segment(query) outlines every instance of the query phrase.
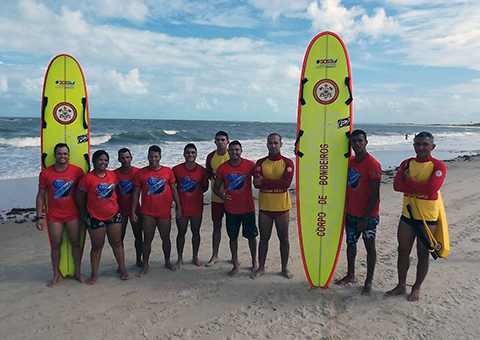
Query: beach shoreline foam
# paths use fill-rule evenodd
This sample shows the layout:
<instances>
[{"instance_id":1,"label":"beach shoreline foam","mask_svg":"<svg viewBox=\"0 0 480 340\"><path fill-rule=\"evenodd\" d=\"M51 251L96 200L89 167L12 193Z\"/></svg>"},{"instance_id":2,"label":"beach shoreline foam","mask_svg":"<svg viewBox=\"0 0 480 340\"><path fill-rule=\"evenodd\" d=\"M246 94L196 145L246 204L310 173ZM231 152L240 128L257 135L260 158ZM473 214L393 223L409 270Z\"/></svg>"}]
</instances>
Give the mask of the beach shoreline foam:
<instances>
[{"instance_id":1,"label":"beach shoreline foam","mask_svg":"<svg viewBox=\"0 0 480 340\"><path fill-rule=\"evenodd\" d=\"M397 253L396 229L401 211L402 196L392 189L394 171L384 173L381 189L380 223L377 235L377 264L371 297L360 296L366 270L364 245L359 242L356 266L357 283L340 287L333 284L326 290L310 288L305 277L299 247L296 218L296 207L292 208L290 219L290 269L295 276L290 281L280 275L279 243L274 231L271 238L265 275L255 280L249 278L249 254L246 240L239 238L239 257L242 264L238 275L232 279L227 274L231 267L227 236L224 226L219 263L209 268L195 266L188 260L191 256L190 231L185 245L184 266L176 272L164 269L160 239L157 235L152 245L150 273L140 279L134 276L138 269L134 265L133 237L129 226L125 243L126 263L131 279L123 283L116 273L116 262L107 243L104 248L98 283L90 287L73 280L61 280L54 289L45 287L51 277L50 251L46 232L37 231L33 222L15 223L11 221L1 225L0 254L2 261L0 268L0 319L1 339L58 339L63 338L116 339L120 338L143 339L299 339L471 339L479 337L478 316L480 309L480 273L478 266L480 255L480 209L478 205L480 193L476 185L480 180L480 157L468 156L446 162L448 170L442 192L450 228L451 252L447 259L431 260L429 273L423 286L421 299L418 303L407 302L407 294L387 299L383 294L397 283L396 263ZM36 180L22 179L7 184L10 191L3 199L27 208L33 206L36 192ZM210 258L212 225L209 206L205 206L199 257L204 263ZM343 277L347 269L344 245L333 280ZM87 240L82 265L84 275L90 275L89 259L90 241ZM412 251L412 261L407 281L409 291L415 278L416 256ZM176 235L176 226L172 220L172 244ZM15 201L13 197L18 192L23 200ZM176 260L176 246L172 250L172 259ZM5 181L0 181L0 190L4 190Z\"/></svg>"}]
</instances>

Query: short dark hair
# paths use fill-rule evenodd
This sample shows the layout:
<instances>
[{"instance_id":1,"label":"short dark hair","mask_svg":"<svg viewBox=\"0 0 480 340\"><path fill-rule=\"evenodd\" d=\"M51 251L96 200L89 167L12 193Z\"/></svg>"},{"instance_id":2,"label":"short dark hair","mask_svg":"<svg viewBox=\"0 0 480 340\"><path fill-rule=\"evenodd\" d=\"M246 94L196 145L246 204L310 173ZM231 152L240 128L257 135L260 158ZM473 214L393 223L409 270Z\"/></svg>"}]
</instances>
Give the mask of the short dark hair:
<instances>
[{"instance_id":1,"label":"short dark hair","mask_svg":"<svg viewBox=\"0 0 480 340\"><path fill-rule=\"evenodd\" d=\"M235 141L231 141L229 144L229 149L230 147L231 146L236 145L240 146L241 150L242 149L242 145L241 144L238 140L233 140Z\"/></svg>"},{"instance_id":2,"label":"short dark hair","mask_svg":"<svg viewBox=\"0 0 480 340\"><path fill-rule=\"evenodd\" d=\"M415 135L414 140L415 141L417 137L421 138L424 137L429 138L432 143L434 143L434 137L431 133L426 131L422 131Z\"/></svg>"},{"instance_id":3,"label":"short dark hair","mask_svg":"<svg viewBox=\"0 0 480 340\"><path fill-rule=\"evenodd\" d=\"M187 149L194 149L197 153L197 146L196 148L195 144L191 143L189 143L185 145L184 149L184 153L185 153Z\"/></svg>"},{"instance_id":4,"label":"short dark hair","mask_svg":"<svg viewBox=\"0 0 480 340\"><path fill-rule=\"evenodd\" d=\"M160 147L156 145L151 145L153 146L150 146L148 150L148 154L150 154L150 152L158 152L161 156L161 149Z\"/></svg>"},{"instance_id":5,"label":"short dark hair","mask_svg":"<svg viewBox=\"0 0 480 340\"><path fill-rule=\"evenodd\" d=\"M56 154L58 148L66 147L69 152L70 152L70 150L67 144L65 143L59 143L55 145L54 150L54 154Z\"/></svg>"},{"instance_id":6,"label":"short dark hair","mask_svg":"<svg viewBox=\"0 0 480 340\"><path fill-rule=\"evenodd\" d=\"M269 139L271 136L278 136L280 140L281 143L282 141L282 137L279 133L273 132L274 133L270 133L267 137L267 144Z\"/></svg>"},{"instance_id":7,"label":"short dark hair","mask_svg":"<svg viewBox=\"0 0 480 340\"><path fill-rule=\"evenodd\" d=\"M103 155L106 155L108 161L109 159L109 154L104 150L99 150L95 151L92 157L92 160L95 168L95 163L98 159L100 157Z\"/></svg>"},{"instance_id":8,"label":"short dark hair","mask_svg":"<svg viewBox=\"0 0 480 340\"><path fill-rule=\"evenodd\" d=\"M363 135L365 140L367 140L367 135L365 131L360 129L357 129L353 131L350 136L352 137L358 135Z\"/></svg>"},{"instance_id":9,"label":"short dark hair","mask_svg":"<svg viewBox=\"0 0 480 340\"><path fill-rule=\"evenodd\" d=\"M228 142L229 138L228 133L224 131L221 130L219 131L215 134L215 139L218 136L225 136Z\"/></svg>"},{"instance_id":10,"label":"short dark hair","mask_svg":"<svg viewBox=\"0 0 480 340\"><path fill-rule=\"evenodd\" d=\"M129 149L127 148L122 148L118 150L118 158L120 158L121 154L128 152L131 157L132 155Z\"/></svg>"}]
</instances>

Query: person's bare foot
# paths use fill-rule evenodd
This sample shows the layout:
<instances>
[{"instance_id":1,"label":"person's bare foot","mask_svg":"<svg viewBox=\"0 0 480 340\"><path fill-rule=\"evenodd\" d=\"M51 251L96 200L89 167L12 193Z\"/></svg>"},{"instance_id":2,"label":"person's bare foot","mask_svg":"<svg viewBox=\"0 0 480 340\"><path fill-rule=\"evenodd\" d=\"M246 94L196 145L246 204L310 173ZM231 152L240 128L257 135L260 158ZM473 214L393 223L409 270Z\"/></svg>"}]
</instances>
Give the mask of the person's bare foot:
<instances>
[{"instance_id":1,"label":"person's bare foot","mask_svg":"<svg viewBox=\"0 0 480 340\"><path fill-rule=\"evenodd\" d=\"M265 273L265 271L266 270L258 268L260 269L255 270L257 271L252 271L252 272L250 276L253 279L255 279L259 277Z\"/></svg>"},{"instance_id":2,"label":"person's bare foot","mask_svg":"<svg viewBox=\"0 0 480 340\"><path fill-rule=\"evenodd\" d=\"M165 263L165 267L173 271L176 271L177 267L170 262L171 261L166 261Z\"/></svg>"},{"instance_id":3,"label":"person's bare foot","mask_svg":"<svg viewBox=\"0 0 480 340\"><path fill-rule=\"evenodd\" d=\"M232 270L229 272L229 276L233 277L234 276L238 273L239 269L239 267L238 266L234 266Z\"/></svg>"},{"instance_id":4,"label":"person's bare foot","mask_svg":"<svg viewBox=\"0 0 480 340\"><path fill-rule=\"evenodd\" d=\"M138 274L135 275L140 278L144 276L144 275L148 273L149 267L149 265L148 264L144 264L142 267L142 268Z\"/></svg>"},{"instance_id":5,"label":"person's bare foot","mask_svg":"<svg viewBox=\"0 0 480 340\"><path fill-rule=\"evenodd\" d=\"M347 284L350 283L355 283L357 282L356 278L351 276L347 274L344 278L341 279L336 281L335 284L342 286Z\"/></svg>"},{"instance_id":6,"label":"person's bare foot","mask_svg":"<svg viewBox=\"0 0 480 340\"><path fill-rule=\"evenodd\" d=\"M197 266L201 267L204 266L203 262L202 262L197 258L199 257L196 257L192 259L192 263L193 263Z\"/></svg>"},{"instance_id":7,"label":"person's bare foot","mask_svg":"<svg viewBox=\"0 0 480 340\"><path fill-rule=\"evenodd\" d=\"M371 296L372 292L372 282L365 282L363 289L360 295Z\"/></svg>"},{"instance_id":8,"label":"person's bare foot","mask_svg":"<svg viewBox=\"0 0 480 340\"><path fill-rule=\"evenodd\" d=\"M80 274L76 275L75 274L75 279L81 283L85 283L87 281L85 277Z\"/></svg>"},{"instance_id":9,"label":"person's bare foot","mask_svg":"<svg viewBox=\"0 0 480 340\"><path fill-rule=\"evenodd\" d=\"M256 260L252 262L252 265L251 269L252 273L256 271L257 271L258 267L258 263Z\"/></svg>"},{"instance_id":10,"label":"person's bare foot","mask_svg":"<svg viewBox=\"0 0 480 340\"><path fill-rule=\"evenodd\" d=\"M406 292L406 288L407 287L398 285L393 289L391 290L386 292L385 295L385 296L390 297L398 295L405 294Z\"/></svg>"},{"instance_id":11,"label":"person's bare foot","mask_svg":"<svg viewBox=\"0 0 480 340\"><path fill-rule=\"evenodd\" d=\"M59 279L59 276L54 276L51 281L51 282L47 284L47 287L51 288L56 287L54 286L58 283Z\"/></svg>"},{"instance_id":12,"label":"person's bare foot","mask_svg":"<svg viewBox=\"0 0 480 340\"><path fill-rule=\"evenodd\" d=\"M94 276L90 277L86 282L86 284L91 285L92 285L96 284L98 277Z\"/></svg>"},{"instance_id":13,"label":"person's bare foot","mask_svg":"<svg viewBox=\"0 0 480 340\"><path fill-rule=\"evenodd\" d=\"M125 281L129 279L130 278L129 275L126 270L122 273L121 273L120 277L122 278L120 279Z\"/></svg>"},{"instance_id":14,"label":"person's bare foot","mask_svg":"<svg viewBox=\"0 0 480 340\"><path fill-rule=\"evenodd\" d=\"M210 260L205 264L206 267L210 267L214 265L217 261L218 263L218 258L216 256L212 256Z\"/></svg>"},{"instance_id":15,"label":"person's bare foot","mask_svg":"<svg viewBox=\"0 0 480 340\"><path fill-rule=\"evenodd\" d=\"M288 279L292 279L294 275L294 274L289 271L288 269L285 269L281 271L281 273L284 277Z\"/></svg>"},{"instance_id":16,"label":"person's bare foot","mask_svg":"<svg viewBox=\"0 0 480 340\"><path fill-rule=\"evenodd\" d=\"M176 269L180 269L182 267L183 263L183 259L178 259L175 265Z\"/></svg>"},{"instance_id":17,"label":"person's bare foot","mask_svg":"<svg viewBox=\"0 0 480 340\"><path fill-rule=\"evenodd\" d=\"M413 287L410 296L408 297L408 301L410 301L415 302L420 300L420 289L414 288Z\"/></svg>"}]
</instances>

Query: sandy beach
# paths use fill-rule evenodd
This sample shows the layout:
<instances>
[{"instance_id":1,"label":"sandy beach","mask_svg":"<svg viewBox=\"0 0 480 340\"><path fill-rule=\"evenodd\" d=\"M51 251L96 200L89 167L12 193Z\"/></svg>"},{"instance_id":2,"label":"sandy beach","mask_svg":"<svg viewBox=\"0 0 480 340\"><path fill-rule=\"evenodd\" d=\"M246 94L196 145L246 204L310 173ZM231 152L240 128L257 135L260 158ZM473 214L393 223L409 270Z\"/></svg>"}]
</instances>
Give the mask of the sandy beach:
<instances>
[{"instance_id":1,"label":"sandy beach","mask_svg":"<svg viewBox=\"0 0 480 340\"><path fill-rule=\"evenodd\" d=\"M122 283L116 273L116 265L110 246L105 244L98 283L91 287L71 279L60 281L54 289L45 287L51 278L50 250L46 232L39 232L31 220L33 213L6 214L12 207L33 208L36 189L36 178L0 182L0 216L0 306L0 339L9 339L296 339L474 339L480 336L479 314L480 310L480 208L478 204L480 193L476 183L480 183L480 157L461 157L447 163L448 175L442 190L450 228L451 250L448 259L431 260L429 273L423 285L421 301L407 302L407 295L387 298L383 294L397 284L396 259L396 230L401 210L402 195L392 190L393 173L384 173L381 189L380 223L377 235L378 260L373 285L373 296L360 296L366 270L364 245L359 243L356 272L358 282L341 287L332 283L327 290L310 288L305 277L299 247L295 207L291 213L290 238L291 243L290 270L295 274L291 281L280 275L279 242L274 233L271 240L267 260L267 273L255 281L250 278L247 240L239 239L239 256L242 264L239 274L231 279L227 274L231 268L227 234L224 229L220 251L220 262L211 268L197 267L187 260L191 258L190 231L187 235L183 267L175 272L165 269L158 232L152 246L150 272L143 278L134 277L138 269L134 265L133 236L129 228L126 240L126 263L131 279ZM206 204L201 234L200 260L207 262L211 254L211 231L210 207ZM343 246L334 279L339 279L346 274L346 254ZM83 275L90 275L89 253L91 241L87 239L82 266ZM407 283L413 285L416 269L416 256L414 251ZM173 222L171 238L173 244L177 229ZM173 245L172 260L176 261L176 249Z\"/></svg>"}]
</instances>

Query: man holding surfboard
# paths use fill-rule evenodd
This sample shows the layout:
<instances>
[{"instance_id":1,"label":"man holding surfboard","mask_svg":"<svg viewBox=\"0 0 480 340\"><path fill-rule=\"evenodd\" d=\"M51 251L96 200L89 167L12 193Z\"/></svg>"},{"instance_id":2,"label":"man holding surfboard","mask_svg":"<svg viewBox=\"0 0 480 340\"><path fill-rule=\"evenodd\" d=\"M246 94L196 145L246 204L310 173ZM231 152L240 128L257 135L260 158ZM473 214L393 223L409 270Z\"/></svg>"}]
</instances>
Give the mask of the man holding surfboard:
<instances>
[{"instance_id":1,"label":"man holding surfboard","mask_svg":"<svg viewBox=\"0 0 480 340\"><path fill-rule=\"evenodd\" d=\"M230 143L228 147L228 152L230 156L229 161L224 163L218 167L213 190L216 195L225 201L226 219L226 228L230 241L230 245L232 260L234 266L228 275L233 276L237 274L239 270L238 253L238 239L240 226L243 225L242 235L247 238L251 254L252 264L252 272L256 271L257 267L256 250L256 237L259 233L255 223L255 207L252 190L252 179L255 163L247 159L241 158L242 151L242 147L240 142L236 140Z\"/></svg>"},{"instance_id":2,"label":"man holding surfboard","mask_svg":"<svg viewBox=\"0 0 480 340\"><path fill-rule=\"evenodd\" d=\"M53 278L47 286L54 287L58 281L60 276L59 266L60 262L60 248L62 244L62 232L65 225L67 229L69 240L72 246L72 254L75 266L75 278L83 284L86 280L80 273L82 252L80 238L79 210L75 200L75 194L79 180L83 177L84 173L82 169L74 165L69 163L70 154L68 145L63 143L58 143L54 148L55 163L41 171L39 178L39 187L36 199L36 215L35 220L37 229L44 230L45 228L42 218L43 207L45 206L45 196L48 195L48 225L51 248L51 258L53 270Z\"/></svg>"},{"instance_id":3,"label":"man holding surfboard","mask_svg":"<svg viewBox=\"0 0 480 340\"><path fill-rule=\"evenodd\" d=\"M294 175L294 165L291 160L281 155L282 139L278 133L271 133L267 138L267 147L269 155L257 161L254 172L254 186L260 190L258 199L259 205L259 224L260 232L259 255L259 267L256 271L252 273L251 278L255 279L264 274L266 258L269 240L271 236L274 220L277 231L277 235L280 243L281 265L282 267L281 271L282 275L289 279L293 277L293 275L288 268L289 251L290 247L288 234L291 204L290 195L288 191Z\"/></svg>"},{"instance_id":4,"label":"man holding surfboard","mask_svg":"<svg viewBox=\"0 0 480 340\"><path fill-rule=\"evenodd\" d=\"M404 160L401 164L394 180L394 190L404 193L402 216L399 222L397 237L399 245L398 250L398 283L396 287L386 293L388 297L406 293L406 280L410 262L410 254L416 237L417 239L417 255L418 259L416 279L409 297L408 301L418 301L420 297L420 288L428 272L429 264L429 251L423 242L419 242L429 231L434 235L442 207L439 192L446 176L446 164L432 157L431 153L435 147L433 134L424 131L417 134L414 138L414 149L417 157Z\"/></svg>"},{"instance_id":5,"label":"man holding surfboard","mask_svg":"<svg viewBox=\"0 0 480 340\"><path fill-rule=\"evenodd\" d=\"M355 259L357 251L357 243L361 234L367 253L367 275L361 295L371 295L372 283L376 260L376 250L375 246L376 228L379 222L380 185L381 177L381 166L379 162L367 152L366 147L368 143L365 131L356 129L350 134L350 143L356 155L349 158L348 173L347 204L347 210L345 224L347 247L347 259L348 271L346 276L335 283L338 285L343 285L356 282L355 273Z\"/></svg>"}]
</instances>

